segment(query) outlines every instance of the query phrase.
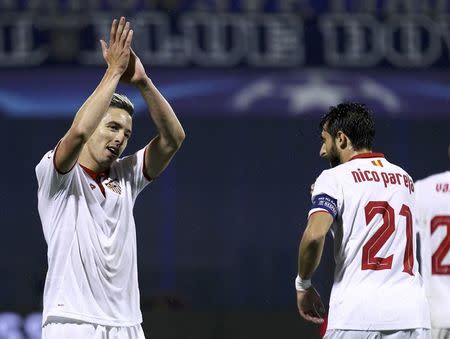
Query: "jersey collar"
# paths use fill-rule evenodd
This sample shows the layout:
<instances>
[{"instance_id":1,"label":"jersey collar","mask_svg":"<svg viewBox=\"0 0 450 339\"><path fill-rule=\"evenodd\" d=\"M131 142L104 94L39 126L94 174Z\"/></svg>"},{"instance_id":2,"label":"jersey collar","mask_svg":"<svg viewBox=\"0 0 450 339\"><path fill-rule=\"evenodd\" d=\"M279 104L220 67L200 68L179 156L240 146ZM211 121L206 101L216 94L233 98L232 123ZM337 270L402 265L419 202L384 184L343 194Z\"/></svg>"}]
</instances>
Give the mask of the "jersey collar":
<instances>
[{"instance_id":1,"label":"jersey collar","mask_svg":"<svg viewBox=\"0 0 450 339\"><path fill-rule=\"evenodd\" d=\"M107 178L109 175L109 169L105 171L97 173L90 169L80 164L79 164L82 169L95 181L99 180L101 178Z\"/></svg>"},{"instance_id":2,"label":"jersey collar","mask_svg":"<svg viewBox=\"0 0 450 339\"><path fill-rule=\"evenodd\" d=\"M370 153L364 153L358 154L354 156L350 159L350 161L355 159L368 158L384 158L384 154L382 153L368 152Z\"/></svg>"}]
</instances>

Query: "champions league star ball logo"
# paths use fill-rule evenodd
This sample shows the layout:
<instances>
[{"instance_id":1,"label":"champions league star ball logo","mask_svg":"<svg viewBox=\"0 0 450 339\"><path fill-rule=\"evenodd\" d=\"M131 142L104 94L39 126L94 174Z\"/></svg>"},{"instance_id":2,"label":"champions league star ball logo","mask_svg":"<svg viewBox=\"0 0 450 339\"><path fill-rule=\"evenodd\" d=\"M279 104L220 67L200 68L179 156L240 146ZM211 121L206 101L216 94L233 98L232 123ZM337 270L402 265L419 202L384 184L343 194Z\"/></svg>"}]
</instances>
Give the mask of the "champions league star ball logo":
<instances>
[{"instance_id":1,"label":"champions league star ball logo","mask_svg":"<svg viewBox=\"0 0 450 339\"><path fill-rule=\"evenodd\" d=\"M295 72L289 75L265 77L256 80L243 87L232 99L233 108L237 111L242 112L250 111L251 107L274 104L279 110L287 112L291 115L296 116L310 113L312 111L326 111L330 107L349 100L364 101L393 115L400 112L403 104L399 96L390 88L377 81L374 77L362 76L355 73L336 71L313 71Z\"/></svg>"}]
</instances>

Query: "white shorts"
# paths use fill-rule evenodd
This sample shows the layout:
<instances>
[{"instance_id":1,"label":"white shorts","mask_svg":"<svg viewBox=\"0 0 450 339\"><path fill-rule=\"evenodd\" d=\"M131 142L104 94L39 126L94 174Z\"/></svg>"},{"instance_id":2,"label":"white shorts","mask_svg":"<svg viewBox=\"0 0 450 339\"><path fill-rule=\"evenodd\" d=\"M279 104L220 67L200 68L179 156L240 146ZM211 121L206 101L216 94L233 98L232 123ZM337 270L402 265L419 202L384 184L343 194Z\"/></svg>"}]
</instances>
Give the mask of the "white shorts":
<instances>
[{"instance_id":1,"label":"white shorts","mask_svg":"<svg viewBox=\"0 0 450 339\"><path fill-rule=\"evenodd\" d=\"M76 320L63 318L52 318L49 322L44 325L42 329L42 339L123 339L145 339L144 333L140 324L135 326L125 327L120 327L106 326L90 323L88 323Z\"/></svg>"},{"instance_id":2,"label":"white shorts","mask_svg":"<svg viewBox=\"0 0 450 339\"><path fill-rule=\"evenodd\" d=\"M450 339L450 328L436 328L432 329L432 338L435 339Z\"/></svg>"},{"instance_id":3,"label":"white shorts","mask_svg":"<svg viewBox=\"0 0 450 339\"><path fill-rule=\"evenodd\" d=\"M413 329L409 330L404 330L382 331L370 331L348 330L327 330L324 339L431 339L431 331L428 329Z\"/></svg>"}]
</instances>

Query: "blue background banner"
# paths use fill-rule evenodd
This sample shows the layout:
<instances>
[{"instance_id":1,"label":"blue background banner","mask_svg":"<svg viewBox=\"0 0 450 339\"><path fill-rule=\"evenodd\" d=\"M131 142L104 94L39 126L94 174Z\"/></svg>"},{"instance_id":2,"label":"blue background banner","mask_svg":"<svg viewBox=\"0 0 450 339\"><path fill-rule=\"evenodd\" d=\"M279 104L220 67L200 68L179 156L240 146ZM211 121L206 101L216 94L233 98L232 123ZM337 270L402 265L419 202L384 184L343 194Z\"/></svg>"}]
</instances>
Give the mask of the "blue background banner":
<instances>
[{"instance_id":1,"label":"blue background banner","mask_svg":"<svg viewBox=\"0 0 450 339\"><path fill-rule=\"evenodd\" d=\"M228 117L232 118L265 117L285 118L307 116L321 114L331 106L343 101L357 101L367 103L378 116L413 118L428 117L442 118L449 115L450 93L449 71L395 71L391 70L351 71L320 69L302 69L278 71L244 70L154 69L147 65L156 84L182 117ZM60 67L19 70L5 70L0 73L0 113L13 118L21 117L44 118L71 118L87 97L101 78L104 70L100 68L74 68ZM144 104L136 91L126 86L122 86L118 89L129 96L135 103L139 116L145 112Z\"/></svg>"}]
</instances>

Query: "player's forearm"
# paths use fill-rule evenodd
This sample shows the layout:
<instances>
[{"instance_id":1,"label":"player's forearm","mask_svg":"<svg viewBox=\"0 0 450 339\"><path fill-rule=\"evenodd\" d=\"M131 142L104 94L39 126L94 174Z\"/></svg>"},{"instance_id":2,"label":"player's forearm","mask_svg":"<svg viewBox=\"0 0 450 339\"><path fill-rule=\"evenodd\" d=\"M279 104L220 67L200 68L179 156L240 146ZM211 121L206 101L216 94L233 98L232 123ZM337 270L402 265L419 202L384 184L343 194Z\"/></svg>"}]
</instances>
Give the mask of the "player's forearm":
<instances>
[{"instance_id":1,"label":"player's forearm","mask_svg":"<svg viewBox=\"0 0 450 339\"><path fill-rule=\"evenodd\" d=\"M104 116L110 104L113 95L116 89L122 73L108 68L105 74L97 87L88 99L84 103L78 111L71 127L72 132L78 136L83 142L86 142L95 130Z\"/></svg>"},{"instance_id":2,"label":"player's forearm","mask_svg":"<svg viewBox=\"0 0 450 339\"><path fill-rule=\"evenodd\" d=\"M320 262L326 235L333 222L333 218L332 215L325 211L320 211L310 215L307 226L304 233L301 241L299 251L298 270L301 279L310 279Z\"/></svg>"},{"instance_id":3,"label":"player's forearm","mask_svg":"<svg viewBox=\"0 0 450 339\"><path fill-rule=\"evenodd\" d=\"M317 268L320 262L323 250L325 240L325 236L313 236L306 230L301 241L299 248L298 271L300 278L305 279L310 279Z\"/></svg>"},{"instance_id":4,"label":"player's forearm","mask_svg":"<svg viewBox=\"0 0 450 339\"><path fill-rule=\"evenodd\" d=\"M185 133L171 106L159 91L149 78L148 78L137 86L149 110L150 117L154 122L161 140L160 140L163 145L170 150L176 151L181 145L185 137Z\"/></svg>"}]
</instances>

